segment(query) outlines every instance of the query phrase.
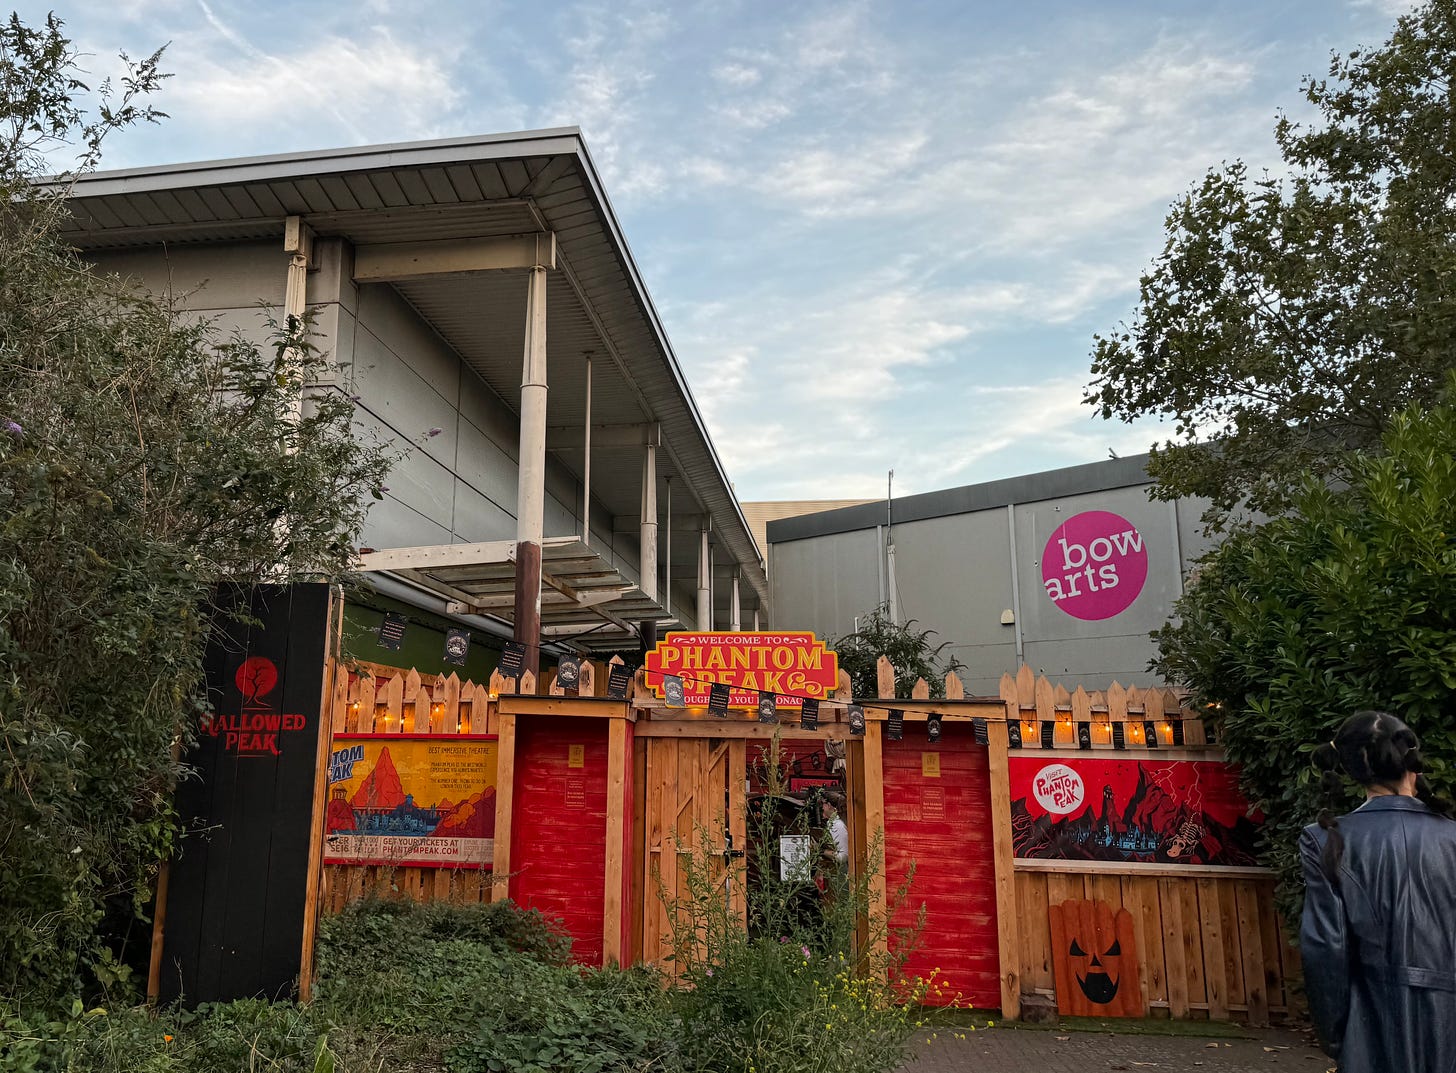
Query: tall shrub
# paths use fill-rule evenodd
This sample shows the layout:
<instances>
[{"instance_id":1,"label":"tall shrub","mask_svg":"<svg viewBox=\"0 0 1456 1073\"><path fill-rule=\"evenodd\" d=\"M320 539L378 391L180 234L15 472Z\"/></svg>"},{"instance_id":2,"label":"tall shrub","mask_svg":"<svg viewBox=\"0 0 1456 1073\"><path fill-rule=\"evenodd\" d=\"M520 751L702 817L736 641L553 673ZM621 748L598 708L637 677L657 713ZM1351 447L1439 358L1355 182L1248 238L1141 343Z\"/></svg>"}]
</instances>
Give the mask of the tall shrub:
<instances>
[{"instance_id":1,"label":"tall shrub","mask_svg":"<svg viewBox=\"0 0 1456 1073\"><path fill-rule=\"evenodd\" d=\"M0 990L31 997L64 995L90 982L114 983L125 971L118 947L145 904L155 863L173 846L171 790L179 774L172 743L193 733L212 593L217 582L337 577L347 568L368 495L383 479L384 461L351 434L351 403L339 393L309 388L333 378L328 360L308 344L300 324L281 324L271 346L260 347L193 322L81 262L61 235L69 179L39 182L50 154L79 145L79 171L96 166L105 135L131 123L160 117L144 101L160 85L159 54L132 65L117 88L103 87L95 116L83 112L75 52L54 15L35 29L13 17L0 28ZM295 399L311 394L301 421L289 417Z\"/></svg>"},{"instance_id":2,"label":"tall shrub","mask_svg":"<svg viewBox=\"0 0 1456 1073\"><path fill-rule=\"evenodd\" d=\"M1420 734L1431 780L1440 789L1449 789L1456 766L1456 378L1450 379L1444 400L1428 409L1411 406L1390 423L1379 454L1354 454L1349 461L1351 484L1337 490L1310 476L1295 498L1293 512L1261 526L1236 532L1203 558L1172 623L1160 630L1158 667L1169 679L1188 684L1218 729L1231 758L1242 766L1245 792L1266 815L1266 856L1285 876L1283 906L1292 913L1300 905L1295 844L1299 832L1315 815L1321 802L1309 755L1347 716L1362 708L1390 709Z\"/></svg>"}]
</instances>

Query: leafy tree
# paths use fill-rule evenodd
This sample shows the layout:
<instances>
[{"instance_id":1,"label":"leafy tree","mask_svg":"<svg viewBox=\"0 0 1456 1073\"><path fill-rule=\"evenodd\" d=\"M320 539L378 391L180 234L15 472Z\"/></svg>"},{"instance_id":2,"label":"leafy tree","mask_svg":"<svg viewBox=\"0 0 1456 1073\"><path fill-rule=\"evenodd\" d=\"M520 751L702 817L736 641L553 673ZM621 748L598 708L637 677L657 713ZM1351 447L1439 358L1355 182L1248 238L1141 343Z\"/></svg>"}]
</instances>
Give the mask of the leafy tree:
<instances>
[{"instance_id":1,"label":"leafy tree","mask_svg":"<svg viewBox=\"0 0 1456 1073\"><path fill-rule=\"evenodd\" d=\"M196 323L82 264L58 234L69 183L40 180L50 155L70 147L81 171L95 166L107 133L161 116L145 102L160 84L159 53L132 64L118 87L101 86L94 116L83 111L75 52L54 15L36 29L13 17L0 28L0 602L0 994L55 997L126 975L117 934L143 913L155 865L174 845L171 789L180 773L172 745L195 734L202 660L217 583L337 577L347 569L368 496L384 476L385 461L351 434L351 403L338 392L309 390L333 372L296 323L284 324L266 350ZM291 416L301 392L311 396L301 418ZM144 947L147 928L131 929Z\"/></svg>"},{"instance_id":2,"label":"leafy tree","mask_svg":"<svg viewBox=\"0 0 1456 1073\"><path fill-rule=\"evenodd\" d=\"M875 697L878 691L877 662L881 655L888 657L895 669L896 696L908 698L915 683L922 676L929 683L932 697L943 697L945 675L964 666L953 656L945 658L942 653L952 642L933 643L934 630L915 630L916 619L897 625L890 618L887 605L882 604L861 617L858 630L833 641L831 647L837 652L839 667L850 675L855 697Z\"/></svg>"},{"instance_id":3,"label":"leafy tree","mask_svg":"<svg viewBox=\"0 0 1456 1073\"><path fill-rule=\"evenodd\" d=\"M1289 513L1260 527L1239 530L1204 557L1186 594L1176 605L1177 620L1160 630L1157 669L1192 688L1197 702L1207 708L1231 759L1241 765L1243 784L1251 802L1266 814L1267 860L1284 874L1283 906L1297 911L1300 890L1295 844L1302 826L1312 821L1321 803L1318 781L1308 755L1356 710L1388 709L1407 721L1421 737L1429 776L1438 791L1448 788L1456 771L1456 380L1452 376L1444 399L1428 410L1414 405L1391 420L1379 451L1355 455L1345 462L1351 485L1337 490L1308 473Z\"/></svg>"},{"instance_id":4,"label":"leafy tree","mask_svg":"<svg viewBox=\"0 0 1456 1073\"><path fill-rule=\"evenodd\" d=\"M1252 176L1241 161L1213 170L1170 210L1164 251L1141 281L1141 299L1133 323L1096 340L1087 401L1106 417L1129 421L1151 415L1173 422L1174 436L1154 451L1149 467L1160 497L1207 496L1219 518L1242 502L1272 514L1288 504L1304 472L1346 479L1349 449L1378 450L1386 423L1412 402L1433 400L1456 354L1456 0L1434 0L1400 20L1386 45L1333 56L1327 79L1306 79L1302 91L1317 113L1309 124L1281 115L1274 130L1287 175Z\"/></svg>"}]
</instances>

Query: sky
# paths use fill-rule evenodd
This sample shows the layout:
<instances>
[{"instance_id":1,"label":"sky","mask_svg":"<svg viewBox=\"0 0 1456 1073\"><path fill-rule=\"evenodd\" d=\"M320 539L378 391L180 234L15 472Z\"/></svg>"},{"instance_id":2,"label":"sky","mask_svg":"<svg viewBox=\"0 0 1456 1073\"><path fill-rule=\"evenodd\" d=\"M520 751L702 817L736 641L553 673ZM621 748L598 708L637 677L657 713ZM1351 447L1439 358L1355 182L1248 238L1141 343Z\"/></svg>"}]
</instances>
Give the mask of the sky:
<instances>
[{"instance_id":1,"label":"sky","mask_svg":"<svg viewBox=\"0 0 1456 1073\"><path fill-rule=\"evenodd\" d=\"M892 468L896 497L1141 452L1165 432L1155 424L1104 423L1082 401L1094 339L1135 314L1139 278L1160 251L1167 207L1222 160L1280 170L1271 129L1280 111L1305 116L1301 78L1326 72L1331 51L1382 43L1411 0L983 0L800 2L633 0L319 3L260 0L54 0L16 9L33 24L54 8L97 78L114 70L118 50L141 56L166 43L162 124L125 133L108 146L105 168L579 125L739 499L882 498Z\"/></svg>"}]
</instances>

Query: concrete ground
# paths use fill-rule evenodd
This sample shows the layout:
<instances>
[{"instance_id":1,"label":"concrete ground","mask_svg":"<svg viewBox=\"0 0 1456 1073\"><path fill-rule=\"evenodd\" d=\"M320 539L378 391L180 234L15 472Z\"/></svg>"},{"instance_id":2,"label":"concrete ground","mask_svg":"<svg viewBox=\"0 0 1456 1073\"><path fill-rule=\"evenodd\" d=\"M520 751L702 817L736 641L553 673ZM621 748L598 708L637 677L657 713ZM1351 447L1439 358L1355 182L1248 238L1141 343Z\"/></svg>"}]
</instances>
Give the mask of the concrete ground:
<instances>
[{"instance_id":1,"label":"concrete ground","mask_svg":"<svg viewBox=\"0 0 1456 1073\"><path fill-rule=\"evenodd\" d=\"M902 1073L1099 1073L1111 1070L1145 1070L1151 1073L1270 1073L1325 1073L1334 1066L1302 1033L1285 1030L1225 1030L1216 1038L1181 1035L1004 1027L988 1029L943 1028L922 1035L914 1046L915 1059L902 1068Z\"/></svg>"}]
</instances>

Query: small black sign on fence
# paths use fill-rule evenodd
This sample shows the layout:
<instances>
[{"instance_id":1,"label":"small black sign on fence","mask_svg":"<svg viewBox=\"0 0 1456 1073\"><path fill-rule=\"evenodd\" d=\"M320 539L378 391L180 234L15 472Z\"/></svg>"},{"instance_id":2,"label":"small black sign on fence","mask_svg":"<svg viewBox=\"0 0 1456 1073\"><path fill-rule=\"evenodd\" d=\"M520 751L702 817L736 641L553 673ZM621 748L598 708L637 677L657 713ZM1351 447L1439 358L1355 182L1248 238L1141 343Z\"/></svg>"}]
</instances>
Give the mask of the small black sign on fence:
<instances>
[{"instance_id":1,"label":"small black sign on fence","mask_svg":"<svg viewBox=\"0 0 1456 1073\"><path fill-rule=\"evenodd\" d=\"M631 681L632 673L624 664L619 663L610 665L607 687L607 697L613 699L625 699Z\"/></svg>"},{"instance_id":2,"label":"small black sign on fence","mask_svg":"<svg viewBox=\"0 0 1456 1073\"><path fill-rule=\"evenodd\" d=\"M776 700L775 693L760 691L758 701L758 722L775 724L778 722Z\"/></svg>"},{"instance_id":3,"label":"small black sign on fence","mask_svg":"<svg viewBox=\"0 0 1456 1073\"><path fill-rule=\"evenodd\" d=\"M730 693L729 686L725 683L714 683L710 684L708 711L719 718L727 718Z\"/></svg>"},{"instance_id":4,"label":"small black sign on fence","mask_svg":"<svg viewBox=\"0 0 1456 1073\"><path fill-rule=\"evenodd\" d=\"M851 704L848 709L848 716L851 734L855 736L863 736L865 732L865 718L863 706L856 704Z\"/></svg>"},{"instance_id":5,"label":"small black sign on fence","mask_svg":"<svg viewBox=\"0 0 1456 1073\"><path fill-rule=\"evenodd\" d=\"M979 745L989 745L989 733L987 720L983 718L978 717L973 719L972 724L974 741Z\"/></svg>"},{"instance_id":6,"label":"small black sign on fence","mask_svg":"<svg viewBox=\"0 0 1456 1073\"><path fill-rule=\"evenodd\" d=\"M675 675L665 675L663 681L663 690L665 703L672 708L681 708L685 706L684 690L682 677Z\"/></svg>"},{"instance_id":7,"label":"small black sign on fence","mask_svg":"<svg viewBox=\"0 0 1456 1073\"><path fill-rule=\"evenodd\" d=\"M887 733L889 740L896 741L903 740L904 712L898 709L893 709L889 711L887 722Z\"/></svg>"},{"instance_id":8,"label":"small black sign on fence","mask_svg":"<svg viewBox=\"0 0 1456 1073\"><path fill-rule=\"evenodd\" d=\"M1159 743L1156 723L1153 721L1144 721L1144 733L1146 745L1150 749L1159 747Z\"/></svg>"},{"instance_id":9,"label":"small black sign on fence","mask_svg":"<svg viewBox=\"0 0 1456 1073\"><path fill-rule=\"evenodd\" d=\"M932 713L927 718L927 737L929 742L933 744L938 743L941 737L942 727L942 719L940 715Z\"/></svg>"},{"instance_id":10,"label":"small black sign on fence","mask_svg":"<svg viewBox=\"0 0 1456 1073\"><path fill-rule=\"evenodd\" d=\"M457 666L463 667L466 662L470 645L470 632L463 629L451 629L446 632L443 657L444 662Z\"/></svg>"},{"instance_id":11,"label":"small black sign on fence","mask_svg":"<svg viewBox=\"0 0 1456 1073\"><path fill-rule=\"evenodd\" d=\"M820 703L817 698L805 698L802 703L800 724L802 729L809 730L815 730L818 726L819 709Z\"/></svg>"},{"instance_id":12,"label":"small black sign on fence","mask_svg":"<svg viewBox=\"0 0 1456 1073\"><path fill-rule=\"evenodd\" d=\"M378 646L390 651L397 651L401 649L407 625L407 616L399 612L387 612L378 630Z\"/></svg>"},{"instance_id":13,"label":"small black sign on fence","mask_svg":"<svg viewBox=\"0 0 1456 1073\"><path fill-rule=\"evenodd\" d=\"M579 689L581 665L580 661L575 655L562 655L558 663L556 683L563 689Z\"/></svg>"},{"instance_id":14,"label":"small black sign on fence","mask_svg":"<svg viewBox=\"0 0 1456 1073\"><path fill-rule=\"evenodd\" d=\"M1008 723L1008 743L1010 748L1017 749L1021 749L1023 745L1022 738L1021 724L1019 720L1013 720Z\"/></svg>"},{"instance_id":15,"label":"small black sign on fence","mask_svg":"<svg viewBox=\"0 0 1456 1073\"><path fill-rule=\"evenodd\" d=\"M1112 723L1112 742L1115 750L1126 750L1125 728L1123 723L1119 722Z\"/></svg>"},{"instance_id":16,"label":"small black sign on fence","mask_svg":"<svg viewBox=\"0 0 1456 1073\"><path fill-rule=\"evenodd\" d=\"M505 645L497 668L503 676L519 680L523 671L526 652L526 647L522 642L509 641Z\"/></svg>"},{"instance_id":17,"label":"small black sign on fence","mask_svg":"<svg viewBox=\"0 0 1456 1073\"><path fill-rule=\"evenodd\" d=\"M1171 722L1172 745L1179 747L1185 745L1185 726L1182 719L1176 719Z\"/></svg>"},{"instance_id":18,"label":"small black sign on fence","mask_svg":"<svg viewBox=\"0 0 1456 1073\"><path fill-rule=\"evenodd\" d=\"M1046 749L1053 749L1055 741L1055 722L1052 720L1042 720L1039 725L1039 729L1041 748Z\"/></svg>"},{"instance_id":19,"label":"small black sign on fence","mask_svg":"<svg viewBox=\"0 0 1456 1073\"><path fill-rule=\"evenodd\" d=\"M1078 748L1081 750L1090 750L1092 746L1090 722L1086 721L1079 721L1077 724L1077 734Z\"/></svg>"}]
</instances>

